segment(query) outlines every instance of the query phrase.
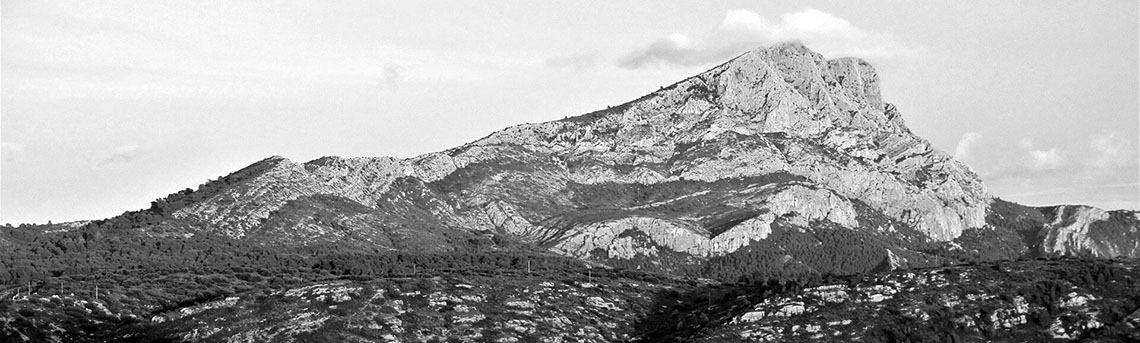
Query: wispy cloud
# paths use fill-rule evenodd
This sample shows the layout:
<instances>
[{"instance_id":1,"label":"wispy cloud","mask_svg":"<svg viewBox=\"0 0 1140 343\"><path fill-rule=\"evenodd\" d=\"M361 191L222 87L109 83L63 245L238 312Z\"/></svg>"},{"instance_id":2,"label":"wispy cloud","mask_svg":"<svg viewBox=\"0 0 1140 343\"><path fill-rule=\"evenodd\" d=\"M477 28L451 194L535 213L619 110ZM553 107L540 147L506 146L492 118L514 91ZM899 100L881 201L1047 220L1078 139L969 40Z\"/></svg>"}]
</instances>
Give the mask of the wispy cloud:
<instances>
[{"instance_id":1,"label":"wispy cloud","mask_svg":"<svg viewBox=\"0 0 1140 343\"><path fill-rule=\"evenodd\" d=\"M1089 147L1091 153L1087 162L1090 171L1095 173L1104 172L1110 172L1117 168L1136 163L1139 154L1128 139L1116 132L1106 131L1091 137Z\"/></svg>"},{"instance_id":2,"label":"wispy cloud","mask_svg":"<svg viewBox=\"0 0 1140 343\"><path fill-rule=\"evenodd\" d=\"M847 20L817 9L808 8L797 12L784 14L774 21L750 10L740 9L729 11L714 32L704 40L694 40L683 34L677 33L659 39L626 54L617 61L618 66L633 69L656 65L694 66L703 64L720 62L750 49L782 41L799 40L814 50L831 57L852 56L866 58L886 58L914 54L916 50L905 46L888 34L869 31L857 27Z\"/></svg>"},{"instance_id":3,"label":"wispy cloud","mask_svg":"<svg viewBox=\"0 0 1140 343\"><path fill-rule=\"evenodd\" d=\"M984 156L974 156L980 164L986 164L986 172L981 175L988 181L1018 179L1025 181L1056 176L1064 173L1079 172L1079 165L1071 164L1063 149L1053 146L1046 148L1038 147L1032 139L1022 138L1016 142L1017 149L1013 149L994 151ZM963 142L959 141L959 149ZM970 150L971 154L977 152ZM969 142L971 146L975 142Z\"/></svg>"},{"instance_id":4,"label":"wispy cloud","mask_svg":"<svg viewBox=\"0 0 1140 343\"><path fill-rule=\"evenodd\" d=\"M1066 161L1057 148L1054 147L1047 150L1035 150L1029 151L1029 167L1036 171L1051 170L1057 169L1065 165Z\"/></svg>"},{"instance_id":5,"label":"wispy cloud","mask_svg":"<svg viewBox=\"0 0 1140 343\"><path fill-rule=\"evenodd\" d=\"M1031 149L1033 146L1033 140L1029 138L1023 138L1018 141L1018 146L1023 149Z\"/></svg>"},{"instance_id":6,"label":"wispy cloud","mask_svg":"<svg viewBox=\"0 0 1140 343\"><path fill-rule=\"evenodd\" d=\"M23 145L15 143L0 143L0 160L5 164L15 164L24 160L26 152Z\"/></svg>"},{"instance_id":7,"label":"wispy cloud","mask_svg":"<svg viewBox=\"0 0 1140 343\"><path fill-rule=\"evenodd\" d=\"M383 67L380 79L381 82L389 87L394 87L405 79L405 67L395 64L388 64Z\"/></svg>"},{"instance_id":8,"label":"wispy cloud","mask_svg":"<svg viewBox=\"0 0 1140 343\"><path fill-rule=\"evenodd\" d=\"M974 147L983 135L979 132L966 132L961 138L956 146L954 154L955 159L965 162L973 160L973 151Z\"/></svg>"},{"instance_id":9,"label":"wispy cloud","mask_svg":"<svg viewBox=\"0 0 1140 343\"><path fill-rule=\"evenodd\" d=\"M113 167L130 164L142 157L143 151L138 143L132 143L117 147L113 150L102 155L96 162L96 167L103 168Z\"/></svg>"}]
</instances>

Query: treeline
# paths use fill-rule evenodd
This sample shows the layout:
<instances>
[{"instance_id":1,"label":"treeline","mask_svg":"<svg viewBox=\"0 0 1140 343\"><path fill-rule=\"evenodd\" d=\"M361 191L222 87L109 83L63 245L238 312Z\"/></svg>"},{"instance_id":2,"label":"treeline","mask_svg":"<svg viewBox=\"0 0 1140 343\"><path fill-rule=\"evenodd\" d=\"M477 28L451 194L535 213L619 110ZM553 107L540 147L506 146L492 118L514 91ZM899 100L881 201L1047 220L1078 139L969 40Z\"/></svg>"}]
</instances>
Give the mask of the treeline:
<instances>
[{"instance_id":1,"label":"treeline","mask_svg":"<svg viewBox=\"0 0 1140 343\"><path fill-rule=\"evenodd\" d=\"M232 270L236 268L259 268L271 271L308 267L308 261L296 254L281 254L271 249L237 241L230 238L207 234L200 234L190 238L155 238L116 233L97 228L85 228L70 232L45 234L33 230L5 227L0 230L0 235L13 243L11 249L0 253L0 284L15 284L55 277L132 271L205 272Z\"/></svg>"},{"instance_id":2,"label":"treeline","mask_svg":"<svg viewBox=\"0 0 1140 343\"><path fill-rule=\"evenodd\" d=\"M720 204L721 198L734 196L742 189L767 185L806 181L803 177L783 172L778 172L764 175L722 179L711 182L688 180L681 180L652 184L630 184L616 183L588 184L570 183L568 187L572 196L571 200L580 207L589 208L630 208L654 203L665 202L664 204L650 207L652 211L664 213L693 213L707 210L711 207L727 207ZM692 197L692 200L672 201L707 190L706 195Z\"/></svg>"},{"instance_id":3,"label":"treeline","mask_svg":"<svg viewBox=\"0 0 1140 343\"><path fill-rule=\"evenodd\" d=\"M584 264L577 260L560 256L498 251L475 251L443 254L425 254L403 253L388 254L368 253L325 253L314 256L311 268L315 270L325 270L337 275L356 276L405 276L425 274L481 272L500 273L543 273L577 271L584 268Z\"/></svg>"},{"instance_id":4,"label":"treeline","mask_svg":"<svg viewBox=\"0 0 1140 343\"><path fill-rule=\"evenodd\" d=\"M300 247L280 247L204 233L188 238L169 238L147 237L89 227L70 232L50 233L11 227L1 227L0 238L9 241L12 247L0 253L0 284L20 284L57 277L127 272L138 273L150 272L207 274L212 273L234 274L255 272L265 276L309 274L375 276L379 277L411 275L418 272L479 271L547 272L584 269L583 262L565 257L522 250L505 251L484 249L478 246L468 247L466 251L443 253L392 252L350 249L334 244L318 244Z\"/></svg>"},{"instance_id":5,"label":"treeline","mask_svg":"<svg viewBox=\"0 0 1140 343\"><path fill-rule=\"evenodd\" d=\"M912 243L866 231L854 230L826 221L813 222L810 228L802 228L785 224L778 219L772 226L772 233L764 240L756 241L732 253L711 258L700 264L679 268L678 275L715 279L724 282L756 283L771 280L786 280L804 283L830 275L857 275L889 269L888 262L888 251L893 252L900 260L905 258L905 268L938 266L955 262L949 259L915 252L922 243Z\"/></svg>"}]
</instances>

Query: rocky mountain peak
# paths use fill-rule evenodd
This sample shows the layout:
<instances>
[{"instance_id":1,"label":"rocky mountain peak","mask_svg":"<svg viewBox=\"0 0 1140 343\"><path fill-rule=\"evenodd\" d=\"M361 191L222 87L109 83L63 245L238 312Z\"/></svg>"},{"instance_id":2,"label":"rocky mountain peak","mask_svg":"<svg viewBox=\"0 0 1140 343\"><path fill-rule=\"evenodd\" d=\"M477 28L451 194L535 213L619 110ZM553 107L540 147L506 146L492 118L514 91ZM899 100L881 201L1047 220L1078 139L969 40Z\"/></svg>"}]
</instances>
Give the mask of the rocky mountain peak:
<instances>
[{"instance_id":1,"label":"rocky mountain peak","mask_svg":"<svg viewBox=\"0 0 1140 343\"><path fill-rule=\"evenodd\" d=\"M420 207L424 214L455 226L481 230L500 230L545 242L557 238L565 251L578 242L568 231L590 236L598 228L636 227L665 248L701 255L715 255L747 245L779 217L802 225L822 219L845 227L889 230L891 225L856 220L857 209L865 207L938 240L955 239L964 229L982 226L990 198L976 174L907 129L896 109L881 99L878 73L865 61L854 58L827 59L796 41L750 51L711 69L624 104L562 120L513 126L456 148L406 159L326 157L300 164L274 156L261 163L275 163L258 176L179 212L177 217L219 228L237 238L279 217L285 204L331 194L375 209ZM584 194L607 187L621 187L638 192L659 192L726 205L722 210L689 213L657 212L646 197L605 203L625 196L589 200ZM747 190L705 192L696 184L720 185L738 183ZM606 247L625 238L612 237L582 245ZM551 223L569 223L567 227L550 228ZM321 198L320 204L339 202Z\"/></svg>"},{"instance_id":2,"label":"rocky mountain peak","mask_svg":"<svg viewBox=\"0 0 1140 343\"><path fill-rule=\"evenodd\" d=\"M795 137L817 139L832 131L859 131L871 136L886 134L911 135L895 107L882 101L877 71L865 61L857 58L827 59L798 42L789 42L748 52L709 70L622 105L556 122L522 125L499 132L476 144L521 143L543 137L578 147L604 145L644 147L657 146L662 147L708 140L727 132L746 135L781 133Z\"/></svg>"},{"instance_id":3,"label":"rocky mountain peak","mask_svg":"<svg viewBox=\"0 0 1140 343\"><path fill-rule=\"evenodd\" d=\"M907 132L906 127L893 107L881 101L878 73L868 62L857 58L842 58L829 60L798 42L791 42L751 51L695 77L715 91L720 105L730 112L738 112L748 118L751 127L761 132L785 132L797 136L812 136L833 128L846 128L890 132Z\"/></svg>"}]
</instances>

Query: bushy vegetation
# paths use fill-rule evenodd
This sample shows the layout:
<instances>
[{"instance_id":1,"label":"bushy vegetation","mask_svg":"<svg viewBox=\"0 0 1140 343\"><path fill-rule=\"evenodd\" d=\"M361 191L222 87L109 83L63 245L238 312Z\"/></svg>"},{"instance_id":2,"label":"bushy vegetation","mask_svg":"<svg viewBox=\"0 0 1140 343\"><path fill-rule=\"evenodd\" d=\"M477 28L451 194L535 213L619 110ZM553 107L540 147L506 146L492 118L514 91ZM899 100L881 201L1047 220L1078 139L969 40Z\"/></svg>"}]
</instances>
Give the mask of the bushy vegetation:
<instances>
[{"instance_id":1,"label":"bushy vegetation","mask_svg":"<svg viewBox=\"0 0 1140 343\"><path fill-rule=\"evenodd\" d=\"M486 250L474 245L465 251L447 253L389 252L348 249L338 244L324 244L290 247L268 246L244 240L202 233L186 239L136 236L110 233L94 227L72 232L47 234L5 226L0 234L15 243L14 249L0 253L0 284L17 285L32 283L39 284L53 278L115 274L127 272L132 274L161 273L170 274L187 273L202 274L219 273L233 275L255 272L264 277L309 277L320 274L385 276L405 276L417 272L430 273L434 271L501 271L506 269L540 271L581 268L582 262L551 254L542 254L521 249L503 250Z\"/></svg>"},{"instance_id":2,"label":"bushy vegetation","mask_svg":"<svg viewBox=\"0 0 1140 343\"><path fill-rule=\"evenodd\" d=\"M700 267L699 276L730 282L736 281L747 282L763 281L772 279L801 281L806 278L817 278L824 275L851 275L867 273L873 271L887 260L889 250L905 251L905 245L885 237L844 228L828 222L819 222L810 229L802 231L795 227L778 225L767 239L759 241L728 255L711 258ZM938 263L938 259L912 254L908 267L930 266Z\"/></svg>"},{"instance_id":3,"label":"bushy vegetation","mask_svg":"<svg viewBox=\"0 0 1140 343\"><path fill-rule=\"evenodd\" d=\"M1024 254L1028 257L1036 257L1040 255L1040 231L1047 222L1047 218L1041 209L1031 207L995 198L986 217L986 224L1000 231L1015 233L1021 240L1022 247L1013 248L1019 253ZM1008 251L1014 243L1005 237L1005 247Z\"/></svg>"},{"instance_id":4,"label":"bushy vegetation","mask_svg":"<svg viewBox=\"0 0 1140 343\"><path fill-rule=\"evenodd\" d=\"M741 338L741 332L758 328L748 323L733 323L732 319L754 310L753 305L775 298L802 301L813 312L782 319L774 328L787 329L795 326L820 325L825 329L817 332L800 330L798 334L787 334L775 340L783 342L817 342L822 337L826 341L905 342L1042 341L1054 341L1049 328L1054 325L1063 325L1075 340L1130 342L1140 339L1140 334L1122 323L1128 315L1140 309L1140 273L1133 262L1066 258L985 263L847 276L829 276L791 280L768 280L759 283L707 284L677 292L664 292L658 296L658 307L640 325L639 342L751 342ZM879 302L822 303L806 295L806 289L823 285L842 285L848 292L883 285L898 289L892 299ZM990 320L1017 320L1025 316L1025 323L1008 327ZM1068 302L1078 295L1089 295L1087 303L1076 305ZM848 323L829 330L825 323L849 319ZM1071 330L1091 321L1099 323L1078 331ZM1010 312L1023 303L1025 313ZM946 280L942 284L931 280Z\"/></svg>"}]
</instances>

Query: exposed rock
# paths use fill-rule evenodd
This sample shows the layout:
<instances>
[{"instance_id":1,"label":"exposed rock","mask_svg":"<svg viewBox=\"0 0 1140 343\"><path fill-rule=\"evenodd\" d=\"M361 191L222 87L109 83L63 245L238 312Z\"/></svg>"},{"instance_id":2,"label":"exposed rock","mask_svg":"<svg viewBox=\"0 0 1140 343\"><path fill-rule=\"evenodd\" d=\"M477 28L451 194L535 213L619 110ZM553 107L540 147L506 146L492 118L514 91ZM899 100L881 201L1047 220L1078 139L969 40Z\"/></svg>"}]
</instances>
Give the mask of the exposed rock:
<instances>
[{"instance_id":1,"label":"exposed rock","mask_svg":"<svg viewBox=\"0 0 1140 343\"><path fill-rule=\"evenodd\" d=\"M1046 212L1051 212L1050 220L1040 232L1043 253L1053 255L1075 255L1105 258L1122 257L1140 257L1140 222L1133 211L1116 211L1110 212L1088 206L1070 206L1064 205L1048 209Z\"/></svg>"},{"instance_id":2,"label":"exposed rock","mask_svg":"<svg viewBox=\"0 0 1140 343\"><path fill-rule=\"evenodd\" d=\"M356 240L393 250L425 246L398 243L420 240L447 247L442 230L510 235L575 257L621 259L646 258L678 253L700 258L728 254L768 236L774 219L806 228L824 220L851 229L869 229L888 235L903 226L932 240L946 241L959 237L964 229L982 227L991 199L980 179L969 168L910 132L897 109L881 99L878 74L867 62L852 58L828 60L797 42L751 51L721 65L623 105L563 120L512 126L460 147L407 159L327 157L301 164L277 157L263 161L265 171L175 212L176 223L159 224L152 232L192 234L198 230L214 230L230 236L293 242ZM1061 219L1049 228L1049 251L1090 251L1098 256L1138 255L1137 240L1100 245L1081 225L1100 217L1082 216L1078 226ZM893 222L876 227L860 227L868 216L883 216ZM426 228L421 235L399 231L409 227ZM906 265L898 255L887 268Z\"/></svg>"}]
</instances>

